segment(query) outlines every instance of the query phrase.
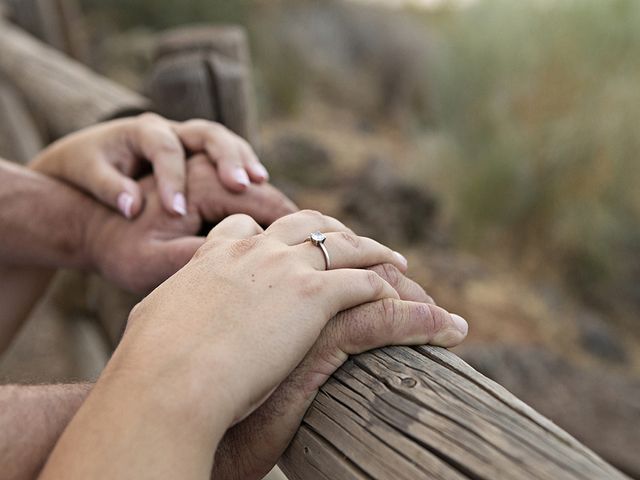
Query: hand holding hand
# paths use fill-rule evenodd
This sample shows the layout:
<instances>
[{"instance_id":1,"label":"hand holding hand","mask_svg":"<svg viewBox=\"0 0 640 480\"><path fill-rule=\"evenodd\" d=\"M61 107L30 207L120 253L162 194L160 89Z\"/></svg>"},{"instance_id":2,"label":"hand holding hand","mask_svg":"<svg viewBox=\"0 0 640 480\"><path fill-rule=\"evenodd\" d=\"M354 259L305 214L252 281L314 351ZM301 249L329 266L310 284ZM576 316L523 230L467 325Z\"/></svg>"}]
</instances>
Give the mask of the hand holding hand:
<instances>
[{"instance_id":1,"label":"hand holding hand","mask_svg":"<svg viewBox=\"0 0 640 480\"><path fill-rule=\"evenodd\" d=\"M261 406L247 418L227 431L217 449L212 478L225 480L238 479L249 480L262 478L276 463L285 450L298 429L304 415L321 387L329 378L350 356L369 350L390 345L418 345L427 344L449 347L459 344L466 336L468 328L465 320L438 307L419 285L407 278L394 265L384 264L370 268L396 289L400 299L386 299L366 304L341 312L328 322L320 336L299 365Z\"/></svg>"},{"instance_id":2,"label":"hand holding hand","mask_svg":"<svg viewBox=\"0 0 640 480\"><path fill-rule=\"evenodd\" d=\"M187 181L191 199L187 215L179 217L168 213L163 209L154 177L147 177L140 182L139 189L146 200L146 208L135 221L129 221L107 209L101 209L90 220L85 237L85 250L91 266L104 276L130 291L146 293L184 266L204 241L204 237L198 237L203 222L214 224L231 214L244 213L257 219L261 224L268 225L277 219L297 210L296 206L283 194L268 183L251 184L241 193L232 192L224 188L214 166L205 155L196 155L187 162Z\"/></svg>"},{"instance_id":3,"label":"hand holding hand","mask_svg":"<svg viewBox=\"0 0 640 480\"><path fill-rule=\"evenodd\" d=\"M192 120L184 122L169 121L155 114L148 113L136 117L106 122L64 137L41 152L32 162L31 167L39 172L58 178L90 193L106 205L118 210L127 218L133 218L139 214L143 206L143 193L134 178L142 174L147 162L152 164L162 205L171 214L185 215L187 210L186 192L187 180L186 154L202 153L217 166L220 185L233 192L241 192L247 189L251 182L262 183L268 179L268 173L246 141L220 124L203 120Z\"/></svg>"},{"instance_id":4,"label":"hand holding hand","mask_svg":"<svg viewBox=\"0 0 640 480\"><path fill-rule=\"evenodd\" d=\"M337 220L311 211L304 211L278 219L265 231L251 218L245 215L230 216L212 230L206 242L185 267L155 290L133 310L123 342L132 346L126 350L147 351L162 344L163 356L171 356L177 362L198 364L198 376L207 364L216 365L218 381L201 380L219 392L219 378L223 378L232 420L237 421L253 411L293 369L309 350L329 319L339 312L361 304L388 298L398 298L396 291L375 272L362 268L388 262L404 271L407 262L397 253L371 239L356 236ZM305 241L310 232L324 231L333 269L326 272L324 258L319 248ZM155 345L144 345L151 331ZM148 363L148 359L130 359L130 363Z\"/></svg>"}]
</instances>

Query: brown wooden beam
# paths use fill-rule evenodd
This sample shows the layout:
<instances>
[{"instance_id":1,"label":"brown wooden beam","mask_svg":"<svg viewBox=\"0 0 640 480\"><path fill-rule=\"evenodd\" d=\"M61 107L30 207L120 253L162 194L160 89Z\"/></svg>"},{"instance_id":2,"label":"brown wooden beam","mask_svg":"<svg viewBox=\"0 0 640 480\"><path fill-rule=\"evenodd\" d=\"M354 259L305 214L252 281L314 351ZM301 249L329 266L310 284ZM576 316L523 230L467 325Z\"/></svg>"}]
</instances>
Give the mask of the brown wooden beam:
<instances>
[{"instance_id":1,"label":"brown wooden beam","mask_svg":"<svg viewBox=\"0 0 640 480\"><path fill-rule=\"evenodd\" d=\"M502 387L483 376L451 352L435 347L390 347L354 357L323 387L306 415L296 436L279 464L290 480L317 479L341 480L346 479L405 480L428 479L586 479L622 479L626 477L553 423L516 398Z\"/></svg>"},{"instance_id":2,"label":"brown wooden beam","mask_svg":"<svg viewBox=\"0 0 640 480\"><path fill-rule=\"evenodd\" d=\"M141 96L99 75L55 49L46 45L19 28L5 21L0 18L0 73L19 89L30 105L38 109L37 113L44 118L54 136L60 136L97 122L112 115L120 110L147 108L148 102Z\"/></svg>"}]
</instances>

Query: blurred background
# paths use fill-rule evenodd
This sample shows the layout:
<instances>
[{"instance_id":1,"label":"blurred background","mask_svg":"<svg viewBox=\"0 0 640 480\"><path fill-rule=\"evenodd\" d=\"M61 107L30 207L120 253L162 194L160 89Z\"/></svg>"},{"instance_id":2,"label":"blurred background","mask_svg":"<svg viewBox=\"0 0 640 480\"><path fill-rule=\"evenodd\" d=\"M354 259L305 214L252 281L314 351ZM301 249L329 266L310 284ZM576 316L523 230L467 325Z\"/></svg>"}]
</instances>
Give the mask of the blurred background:
<instances>
[{"instance_id":1,"label":"blurred background","mask_svg":"<svg viewBox=\"0 0 640 480\"><path fill-rule=\"evenodd\" d=\"M479 370L492 377L629 474L640 477L640 229L640 3L636 0L474 0L463 1L263 0L82 0L90 65L104 75L144 94L157 33L184 24L206 23L243 25L249 36L259 120L256 146L278 185L304 207L322 210L407 254L411 273L440 304L470 320L469 340L456 351Z\"/></svg>"}]
</instances>

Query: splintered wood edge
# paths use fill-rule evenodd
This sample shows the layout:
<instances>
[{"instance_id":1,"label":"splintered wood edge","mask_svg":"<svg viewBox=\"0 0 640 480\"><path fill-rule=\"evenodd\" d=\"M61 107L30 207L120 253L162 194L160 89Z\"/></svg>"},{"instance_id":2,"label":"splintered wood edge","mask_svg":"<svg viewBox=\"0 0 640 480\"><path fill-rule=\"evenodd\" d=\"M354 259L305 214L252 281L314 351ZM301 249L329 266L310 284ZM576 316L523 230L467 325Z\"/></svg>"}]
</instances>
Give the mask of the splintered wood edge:
<instances>
[{"instance_id":1,"label":"splintered wood edge","mask_svg":"<svg viewBox=\"0 0 640 480\"><path fill-rule=\"evenodd\" d=\"M366 353L350 359L323 387L307 413L298 432L280 462L281 468L290 479L325 478L336 479L374 479L413 480L417 478L456 479L470 478L479 479L507 478L514 479L622 479L626 477L552 422L515 397L504 388L482 375L454 354L440 347L390 347Z\"/></svg>"}]
</instances>

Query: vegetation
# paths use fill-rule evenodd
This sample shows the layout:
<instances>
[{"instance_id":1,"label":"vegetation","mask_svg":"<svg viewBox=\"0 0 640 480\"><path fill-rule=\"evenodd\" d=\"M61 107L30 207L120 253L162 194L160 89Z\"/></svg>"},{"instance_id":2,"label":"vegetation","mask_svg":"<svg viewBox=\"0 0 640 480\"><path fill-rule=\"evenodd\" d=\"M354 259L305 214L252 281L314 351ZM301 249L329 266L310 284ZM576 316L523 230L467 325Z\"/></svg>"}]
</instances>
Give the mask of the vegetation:
<instances>
[{"instance_id":1,"label":"vegetation","mask_svg":"<svg viewBox=\"0 0 640 480\"><path fill-rule=\"evenodd\" d=\"M640 120L640 64L635 60L640 52L640 3L633 0L564 0L555 2L488 0L449 17L437 26L439 34L437 56L431 64L434 81L432 96L437 122L434 128L446 135L458 175L449 177L445 190L453 204L454 222L466 241L485 247L498 238L508 238L521 254L535 254L538 260L564 272L571 285L590 298L620 297L620 292L639 302L640 214L640 189L636 185L640 176L640 136L637 130Z\"/></svg>"},{"instance_id":2,"label":"vegetation","mask_svg":"<svg viewBox=\"0 0 640 480\"><path fill-rule=\"evenodd\" d=\"M399 129L406 143L439 147L426 149L415 171L424 171L423 183L438 190L446 201L447 215L461 244L484 251L508 246L523 262L562 273L567 282L586 298L599 301L625 299L640 303L640 164L637 158L640 147L640 63L640 3L635 0L483 0L468 8L397 12L338 1L176 0L82 0L89 12L117 19L120 28L141 25L156 29L187 22L230 21L246 24L252 33L260 99L265 117L295 115L309 98L341 109L346 105L364 121Z\"/></svg>"}]
</instances>

